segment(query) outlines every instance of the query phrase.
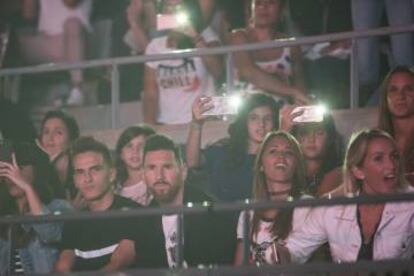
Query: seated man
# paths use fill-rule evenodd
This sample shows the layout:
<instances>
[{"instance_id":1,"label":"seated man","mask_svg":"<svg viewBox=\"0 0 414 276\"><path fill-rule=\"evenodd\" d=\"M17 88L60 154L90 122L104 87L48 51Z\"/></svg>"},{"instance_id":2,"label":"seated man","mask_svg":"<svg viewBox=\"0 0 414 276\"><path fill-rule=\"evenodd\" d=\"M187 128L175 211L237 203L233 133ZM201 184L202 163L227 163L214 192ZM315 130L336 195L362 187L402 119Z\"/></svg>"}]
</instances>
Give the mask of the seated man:
<instances>
[{"instance_id":1,"label":"seated man","mask_svg":"<svg viewBox=\"0 0 414 276\"><path fill-rule=\"evenodd\" d=\"M62 250L54 269L59 272L90 270L113 271L128 267L135 260L134 240L133 236L137 230L137 219L113 219L97 220L92 222L83 220L64 223L61 246ZM106 146L90 137L85 137L78 140L73 144L70 154L74 171L73 179L76 187L84 199L86 206L85 210L93 212L100 212L108 210L116 210L128 208L136 208L138 204L128 199L114 195L112 184L115 178L115 169L112 163L109 151Z\"/></svg>"},{"instance_id":2,"label":"seated man","mask_svg":"<svg viewBox=\"0 0 414 276\"><path fill-rule=\"evenodd\" d=\"M235 226L231 225L232 220L220 214L210 213L184 215L183 231L184 235L183 262L179 263L177 258L178 246L177 227L178 215L166 215L146 218L146 222L152 227L146 227L144 235L136 241L136 248L138 257L138 266L143 267L157 267L196 266L202 264L229 264L232 260L235 241ZM174 207L184 206L191 202L195 203L212 202L212 197L186 183L187 169L182 160L178 148L170 138L156 134L148 138L144 147L144 173L145 181L154 198L149 206Z\"/></svg>"}]
</instances>

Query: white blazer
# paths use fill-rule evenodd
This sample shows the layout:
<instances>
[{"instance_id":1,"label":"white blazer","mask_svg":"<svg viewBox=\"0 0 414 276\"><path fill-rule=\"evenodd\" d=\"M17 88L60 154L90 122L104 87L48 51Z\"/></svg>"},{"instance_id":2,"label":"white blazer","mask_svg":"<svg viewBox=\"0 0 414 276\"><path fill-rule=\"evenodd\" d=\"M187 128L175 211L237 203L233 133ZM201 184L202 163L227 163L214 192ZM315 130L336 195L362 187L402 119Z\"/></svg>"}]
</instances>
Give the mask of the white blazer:
<instances>
[{"instance_id":1,"label":"white blazer","mask_svg":"<svg viewBox=\"0 0 414 276\"><path fill-rule=\"evenodd\" d=\"M357 205L338 205L338 206L314 208L311 212L306 221L301 228L289 235L286 244L291 254L292 262L304 263L318 247L328 241L333 261L338 263L343 262L353 262L357 260L358 255L362 241L360 229L357 220ZM374 236L373 255L373 260L390 259L411 259L414 255L414 202L405 202L401 203L386 203L379 226Z\"/></svg>"}]
</instances>

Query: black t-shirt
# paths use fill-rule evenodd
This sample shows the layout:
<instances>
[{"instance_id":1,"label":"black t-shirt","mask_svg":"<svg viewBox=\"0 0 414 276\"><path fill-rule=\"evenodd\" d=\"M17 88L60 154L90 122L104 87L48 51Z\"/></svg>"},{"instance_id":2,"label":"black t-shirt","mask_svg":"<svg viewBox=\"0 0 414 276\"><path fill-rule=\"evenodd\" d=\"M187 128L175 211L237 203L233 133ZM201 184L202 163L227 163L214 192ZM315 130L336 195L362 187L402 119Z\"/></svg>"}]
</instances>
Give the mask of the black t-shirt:
<instances>
[{"instance_id":1,"label":"black t-shirt","mask_svg":"<svg viewBox=\"0 0 414 276\"><path fill-rule=\"evenodd\" d=\"M72 271L98 270L108 263L113 252L120 241L124 239L134 240L134 236L139 228L139 223L137 218L123 218L121 219L101 219L93 221L87 220L65 223L63 230L63 234L61 244L61 250L68 249L74 250L76 257L75 263ZM115 210L136 208L141 206L133 201L120 196L115 196L112 204L107 210Z\"/></svg>"}]
</instances>

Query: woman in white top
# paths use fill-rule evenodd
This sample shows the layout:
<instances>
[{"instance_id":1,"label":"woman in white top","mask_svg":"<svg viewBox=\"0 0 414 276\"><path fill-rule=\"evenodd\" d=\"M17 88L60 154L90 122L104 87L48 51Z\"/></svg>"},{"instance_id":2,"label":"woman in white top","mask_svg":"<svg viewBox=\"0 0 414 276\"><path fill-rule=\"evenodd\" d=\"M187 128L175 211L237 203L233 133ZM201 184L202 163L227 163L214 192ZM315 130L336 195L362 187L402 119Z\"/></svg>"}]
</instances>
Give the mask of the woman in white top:
<instances>
[{"instance_id":1,"label":"woman in white top","mask_svg":"<svg viewBox=\"0 0 414 276\"><path fill-rule=\"evenodd\" d=\"M276 131L268 134L264 140L257 155L255 167L254 185L253 189L254 193L254 199L258 201L267 200L276 200L299 199L301 196L301 191L305 184L305 163L298 143L294 137L288 133L283 131ZM308 212L307 208L295 209L297 210L287 209L280 210L276 209L270 209L247 212L251 223L250 232L247 234L250 251L249 258L249 263L254 264L269 264L282 263L287 261L286 256L283 251L279 250L279 243L283 243L290 233L296 230L305 219ZM247 214L243 211L240 216L237 231L237 237L238 241L236 250L234 265L241 265L243 262L243 243L244 215Z\"/></svg>"},{"instance_id":2,"label":"woman in white top","mask_svg":"<svg viewBox=\"0 0 414 276\"><path fill-rule=\"evenodd\" d=\"M256 50L252 52L242 51L235 53L235 62L240 79L251 84L256 88L280 97L291 98L295 103L302 104L311 102L305 92L304 85L302 65L302 59L300 47L292 47L288 48L280 48ZM250 43L268 42L273 40L285 38L286 36L280 32L279 25L285 1L281 0L253 0L251 4L250 15L250 22L245 29L235 30L232 34L230 40L233 45L240 45Z\"/></svg>"},{"instance_id":3,"label":"woman in white top","mask_svg":"<svg viewBox=\"0 0 414 276\"><path fill-rule=\"evenodd\" d=\"M327 241L329 244L333 262L352 262L361 260L410 259L414 256L414 202L394 202L365 205L361 204L353 205L339 205L331 207L320 207L312 210L304 226L290 236L286 244L291 254L293 262L305 262L314 250ZM345 158L344 169L343 195L351 193L363 195L384 195L410 191L403 175L403 168L400 155L395 142L389 134L377 129L362 130L351 137Z\"/></svg>"},{"instance_id":4,"label":"woman in white top","mask_svg":"<svg viewBox=\"0 0 414 276\"><path fill-rule=\"evenodd\" d=\"M118 187L117 191L119 195L129 198L144 206L148 205L152 198L148 192L143 177L143 163L142 165L143 150L146 138L150 135L156 133L153 129L147 126L132 126L124 130L117 141L116 150L117 181Z\"/></svg>"}]
</instances>

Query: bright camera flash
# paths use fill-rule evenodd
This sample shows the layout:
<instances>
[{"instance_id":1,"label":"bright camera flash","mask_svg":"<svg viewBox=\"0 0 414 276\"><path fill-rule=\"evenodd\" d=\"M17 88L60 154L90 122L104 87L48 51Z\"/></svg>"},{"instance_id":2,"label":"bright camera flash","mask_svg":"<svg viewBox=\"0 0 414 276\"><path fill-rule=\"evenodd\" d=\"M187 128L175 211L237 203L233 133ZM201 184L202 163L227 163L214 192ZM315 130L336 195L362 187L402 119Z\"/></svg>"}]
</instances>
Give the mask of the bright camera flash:
<instances>
[{"instance_id":1,"label":"bright camera flash","mask_svg":"<svg viewBox=\"0 0 414 276\"><path fill-rule=\"evenodd\" d=\"M237 109L238 109L242 102L242 100L240 96L231 96L229 99L229 104L233 107Z\"/></svg>"},{"instance_id":2,"label":"bright camera flash","mask_svg":"<svg viewBox=\"0 0 414 276\"><path fill-rule=\"evenodd\" d=\"M317 110L317 111L320 115L324 115L327 111L327 107L324 105L318 105Z\"/></svg>"},{"instance_id":3,"label":"bright camera flash","mask_svg":"<svg viewBox=\"0 0 414 276\"><path fill-rule=\"evenodd\" d=\"M186 25L189 21L189 18L187 14L183 12L181 12L176 15L176 20L178 24L182 26L182 25Z\"/></svg>"}]
</instances>

